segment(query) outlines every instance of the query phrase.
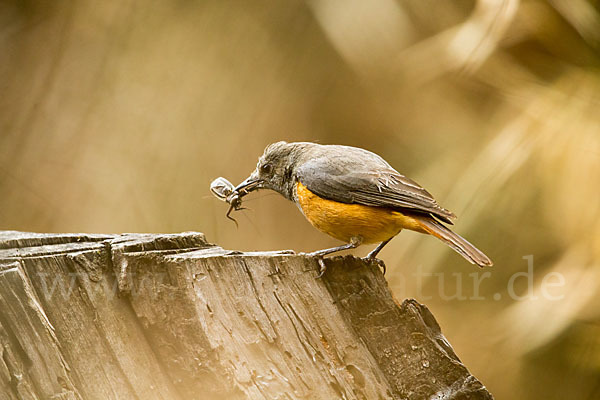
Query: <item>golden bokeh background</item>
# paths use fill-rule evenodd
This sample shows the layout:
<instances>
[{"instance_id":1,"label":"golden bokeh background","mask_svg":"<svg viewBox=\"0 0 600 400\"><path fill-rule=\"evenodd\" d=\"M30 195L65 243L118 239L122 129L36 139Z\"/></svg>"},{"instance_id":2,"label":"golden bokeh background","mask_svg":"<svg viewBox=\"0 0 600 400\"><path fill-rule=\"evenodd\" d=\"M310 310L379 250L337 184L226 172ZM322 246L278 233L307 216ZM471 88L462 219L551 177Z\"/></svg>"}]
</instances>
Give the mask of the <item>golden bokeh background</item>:
<instances>
[{"instance_id":1,"label":"golden bokeh background","mask_svg":"<svg viewBox=\"0 0 600 400\"><path fill-rule=\"evenodd\" d=\"M459 217L455 228L489 254L496 264L486 276L435 239L410 232L403 232L380 253L388 266L388 280L397 298L414 297L430 307L459 356L498 399L600 399L600 1L579 0L389 0L241 1L141 0L55 2L4 0L0 6L0 229L52 232L156 232L203 231L210 241L229 249L310 251L338 243L310 227L293 205L277 195L259 192L247 197L248 210L235 214L240 228L224 217L227 207L209 194L209 183L220 175L237 184L250 173L265 146L271 142L304 140L360 146L380 154L397 169L423 185ZM361 248L353 253L363 256L371 248Z\"/></svg>"}]
</instances>

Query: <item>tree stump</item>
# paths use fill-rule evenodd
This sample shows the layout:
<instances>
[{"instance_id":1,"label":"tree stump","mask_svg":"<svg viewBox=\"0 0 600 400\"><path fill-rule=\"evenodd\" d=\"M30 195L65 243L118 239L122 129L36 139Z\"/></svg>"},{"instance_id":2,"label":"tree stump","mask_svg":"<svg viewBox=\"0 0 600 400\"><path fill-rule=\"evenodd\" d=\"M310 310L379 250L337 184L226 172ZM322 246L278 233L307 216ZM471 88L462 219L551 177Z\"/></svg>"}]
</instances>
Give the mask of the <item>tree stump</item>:
<instances>
[{"instance_id":1,"label":"tree stump","mask_svg":"<svg viewBox=\"0 0 600 400\"><path fill-rule=\"evenodd\" d=\"M397 305L379 268L351 255L326 259L327 271L321 279L316 279L318 264L314 258L289 252L244 253L229 251L208 243L201 233L97 235L87 234L43 234L4 231L0 233L0 399L310 399L493 399L486 389L458 359L427 307L409 299Z\"/></svg>"}]
</instances>

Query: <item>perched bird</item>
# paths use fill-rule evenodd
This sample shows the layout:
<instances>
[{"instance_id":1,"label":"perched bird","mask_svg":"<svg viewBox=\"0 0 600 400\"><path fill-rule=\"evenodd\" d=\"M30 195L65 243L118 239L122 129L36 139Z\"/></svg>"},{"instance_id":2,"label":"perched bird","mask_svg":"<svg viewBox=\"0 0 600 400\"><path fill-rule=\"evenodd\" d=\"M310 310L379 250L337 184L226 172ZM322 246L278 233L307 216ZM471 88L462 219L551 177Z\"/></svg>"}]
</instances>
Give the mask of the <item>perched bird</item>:
<instances>
[{"instance_id":1,"label":"perched bird","mask_svg":"<svg viewBox=\"0 0 600 400\"><path fill-rule=\"evenodd\" d=\"M492 260L465 239L450 230L444 223L451 224L456 217L453 213L439 206L431 194L417 183L401 174L382 158L376 154L360 148L338 145L324 145L307 142L288 143L281 141L268 146L259 160L256 168L248 178L235 188L236 193L243 195L258 189L269 189L274 190L295 203L312 225L323 232L346 243L340 246L317 251L309 254L320 257L321 275L326 269L321 257L334 252L354 248L362 244L380 243L366 258L374 259L384 246L404 228L437 237L470 262L483 267L492 265Z\"/></svg>"}]
</instances>

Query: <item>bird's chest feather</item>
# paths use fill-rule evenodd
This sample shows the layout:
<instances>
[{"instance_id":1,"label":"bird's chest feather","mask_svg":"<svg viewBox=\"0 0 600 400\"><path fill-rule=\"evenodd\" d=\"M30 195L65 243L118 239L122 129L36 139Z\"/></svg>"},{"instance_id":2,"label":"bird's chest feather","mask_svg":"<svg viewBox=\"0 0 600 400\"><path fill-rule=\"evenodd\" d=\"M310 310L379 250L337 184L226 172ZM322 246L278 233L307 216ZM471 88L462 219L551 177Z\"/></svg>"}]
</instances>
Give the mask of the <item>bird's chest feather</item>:
<instances>
[{"instance_id":1,"label":"bird's chest feather","mask_svg":"<svg viewBox=\"0 0 600 400\"><path fill-rule=\"evenodd\" d=\"M296 187L298 203L304 215L314 227L342 241L349 242L352 237L361 236L364 243L375 243L384 241L396 235L404 227L411 228L406 225L408 217L391 209L354 204L342 203L322 198L308 190L300 181Z\"/></svg>"}]
</instances>

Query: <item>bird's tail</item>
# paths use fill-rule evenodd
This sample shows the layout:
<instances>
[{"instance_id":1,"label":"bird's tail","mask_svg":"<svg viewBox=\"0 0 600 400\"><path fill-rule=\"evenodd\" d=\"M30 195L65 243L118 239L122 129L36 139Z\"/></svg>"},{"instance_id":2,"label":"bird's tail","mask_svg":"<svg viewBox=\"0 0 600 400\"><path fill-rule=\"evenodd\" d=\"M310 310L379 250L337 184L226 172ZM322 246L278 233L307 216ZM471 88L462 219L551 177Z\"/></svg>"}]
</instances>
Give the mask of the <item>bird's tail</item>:
<instances>
[{"instance_id":1,"label":"bird's tail","mask_svg":"<svg viewBox=\"0 0 600 400\"><path fill-rule=\"evenodd\" d=\"M424 232L432 235L441 240L471 263L476 264L481 267L492 266L493 262L481 251L461 236L453 232L445 226L431 217L423 215L410 215L416 220L418 225L422 228Z\"/></svg>"}]
</instances>

